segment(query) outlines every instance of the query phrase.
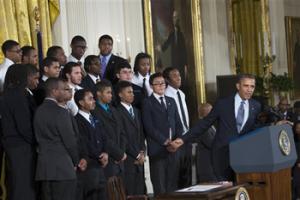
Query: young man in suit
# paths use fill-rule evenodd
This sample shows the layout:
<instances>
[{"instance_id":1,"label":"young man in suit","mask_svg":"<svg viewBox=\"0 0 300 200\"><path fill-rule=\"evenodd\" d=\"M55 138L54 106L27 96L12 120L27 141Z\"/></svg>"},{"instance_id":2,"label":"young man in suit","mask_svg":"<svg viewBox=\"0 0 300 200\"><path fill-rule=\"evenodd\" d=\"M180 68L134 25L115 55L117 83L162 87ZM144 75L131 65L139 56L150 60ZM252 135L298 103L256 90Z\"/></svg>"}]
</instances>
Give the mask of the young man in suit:
<instances>
[{"instance_id":1,"label":"young man in suit","mask_svg":"<svg viewBox=\"0 0 300 200\"><path fill-rule=\"evenodd\" d=\"M67 58L64 51L62 47L58 46L52 46L48 48L47 53L47 57L53 57L57 59L58 60L62 70L63 66L67 63Z\"/></svg>"},{"instance_id":2,"label":"young man in suit","mask_svg":"<svg viewBox=\"0 0 300 200\"><path fill-rule=\"evenodd\" d=\"M82 184L82 193L80 194L78 199L87 200L93 200L106 199L105 191L106 181L104 174L103 168L105 168L108 162L108 154L106 153L107 139L105 134L103 130L103 123L90 113L95 109L95 101L91 90L85 89L81 89L76 92L74 98L75 102L79 109L79 111L75 118L77 122L80 133L84 142L88 148L88 167L86 171L79 174L78 178Z\"/></svg>"},{"instance_id":3,"label":"young man in suit","mask_svg":"<svg viewBox=\"0 0 300 200\"><path fill-rule=\"evenodd\" d=\"M39 105L44 101L46 95L45 92L45 82L48 78L52 77L56 78L59 77L60 72L60 68L59 61L55 58L51 57L47 57L45 58L44 58L40 67L40 73L41 71L38 87L32 92L34 93L34 97L38 106Z\"/></svg>"},{"instance_id":4,"label":"young man in suit","mask_svg":"<svg viewBox=\"0 0 300 200\"><path fill-rule=\"evenodd\" d=\"M115 73L118 80L119 81L127 81L131 83L134 95L134 100L132 103L136 108L141 109L142 107L142 103L144 99L146 96L143 90L143 88L137 85L132 83L133 73L132 69L129 63L126 61L127 62L122 62L118 64L117 65ZM114 94L116 94L116 97L115 101L119 102L119 98L117 93ZM115 87L114 86L114 90L116 93L115 88Z\"/></svg>"},{"instance_id":5,"label":"young man in suit","mask_svg":"<svg viewBox=\"0 0 300 200\"><path fill-rule=\"evenodd\" d=\"M134 95L132 85L129 81L119 81L116 86L116 92L120 98L120 103L117 108L120 116L123 123L123 128L125 136L127 142L126 149L127 158L124 163L125 171L125 183L127 195L140 195L145 194L145 183L144 172L145 150L145 141L140 112L132 104L134 100Z\"/></svg>"},{"instance_id":6,"label":"young man in suit","mask_svg":"<svg viewBox=\"0 0 300 200\"><path fill-rule=\"evenodd\" d=\"M97 91L96 92L96 107L93 113L102 123L103 121L103 127L105 132L108 139L108 144L107 151L109 155L109 162L107 166L104 171L107 178L114 176L118 176L123 177L124 171L123 161L125 161L127 157L126 152L125 154L126 143L124 135L124 130L122 126L122 122L119 114L117 110L113 107L110 104L112 100L112 86L110 82L106 80L102 80L102 81L96 84Z\"/></svg>"},{"instance_id":7,"label":"young man in suit","mask_svg":"<svg viewBox=\"0 0 300 200\"><path fill-rule=\"evenodd\" d=\"M113 84L117 82L115 74L116 64L126 61L126 60L120 57L113 54L112 55L113 43L113 39L111 36L107 35L102 35L99 39L98 45L100 52L99 54L101 66L101 79L106 79L112 82Z\"/></svg>"},{"instance_id":8,"label":"young man in suit","mask_svg":"<svg viewBox=\"0 0 300 200\"><path fill-rule=\"evenodd\" d=\"M146 134L148 153L150 160L150 175L155 195L173 191L177 189L178 167L179 158L177 153L172 153L167 150L167 147L170 141L175 138L181 136L183 130L176 104L173 98L164 95L166 86L165 80L160 72L151 75L149 81L153 91L152 95L144 100L143 104L142 115L143 123Z\"/></svg>"},{"instance_id":9,"label":"young man in suit","mask_svg":"<svg viewBox=\"0 0 300 200\"><path fill-rule=\"evenodd\" d=\"M81 36L79 35L77 35L72 38L70 46L71 48L71 53L67 59L67 62L74 62L80 64L82 70L83 76L87 75L84 69L84 55L87 48L86 40Z\"/></svg>"},{"instance_id":10,"label":"young man in suit","mask_svg":"<svg viewBox=\"0 0 300 200\"><path fill-rule=\"evenodd\" d=\"M79 165L79 157L77 141L74 131L71 117L67 110L57 104L65 100L65 95L66 85L64 81L57 78L50 78L45 82L46 94L46 98L42 105L37 109L34 121L34 128L38 146L38 157L36 173L36 180L41 181L42 189L42 199L69 200L74 200L76 192L76 170L79 170L83 166Z\"/></svg>"},{"instance_id":11,"label":"young man in suit","mask_svg":"<svg viewBox=\"0 0 300 200\"><path fill-rule=\"evenodd\" d=\"M173 67L167 67L163 72L164 77L168 85L165 91L165 95L171 97L175 100L177 107L178 112L180 117L183 128L183 130L182 135L186 133L188 131L189 127L189 116L185 98L185 94L183 92L180 88L182 85L181 79L181 75L178 69ZM179 153L180 155L179 173L178 184L179 188L189 187L192 183L192 145L190 144L191 145L186 145L185 148L180 149Z\"/></svg>"},{"instance_id":12,"label":"young man in suit","mask_svg":"<svg viewBox=\"0 0 300 200\"><path fill-rule=\"evenodd\" d=\"M254 75L248 74L240 74L238 77L238 82L236 83L237 93L226 98L218 100L209 114L205 118L201 120L186 134L171 143L170 142L169 151L176 150L183 144L193 140L206 132L214 123L218 123L215 139L212 146L212 160L214 171L218 181L230 181L234 180L234 174L229 164L229 144L231 140L247 133L253 130L258 124L257 116L261 111L261 107L258 102L251 98L255 88L255 79Z\"/></svg>"},{"instance_id":13,"label":"young man in suit","mask_svg":"<svg viewBox=\"0 0 300 200\"><path fill-rule=\"evenodd\" d=\"M82 78L81 68L80 64L73 62L68 62L64 67L62 73L62 77L68 82L69 86L72 90L72 99L66 103L68 108L71 112L74 117L77 114L78 110L78 108L74 100L74 95L77 90L82 89L82 87L80 87L80 85Z\"/></svg>"},{"instance_id":14,"label":"young man in suit","mask_svg":"<svg viewBox=\"0 0 300 200\"><path fill-rule=\"evenodd\" d=\"M38 53L36 49L34 47L30 46L24 46L21 48L22 52L22 61L21 59L22 64L31 64L35 66L36 68L38 65Z\"/></svg>"},{"instance_id":15,"label":"young man in suit","mask_svg":"<svg viewBox=\"0 0 300 200\"><path fill-rule=\"evenodd\" d=\"M95 55L90 55L86 57L84 61L84 67L85 71L87 74L83 79L80 85L82 88L89 89L95 94L96 90L96 88L95 86L97 82L100 82L100 72L101 68L99 58Z\"/></svg>"}]
</instances>

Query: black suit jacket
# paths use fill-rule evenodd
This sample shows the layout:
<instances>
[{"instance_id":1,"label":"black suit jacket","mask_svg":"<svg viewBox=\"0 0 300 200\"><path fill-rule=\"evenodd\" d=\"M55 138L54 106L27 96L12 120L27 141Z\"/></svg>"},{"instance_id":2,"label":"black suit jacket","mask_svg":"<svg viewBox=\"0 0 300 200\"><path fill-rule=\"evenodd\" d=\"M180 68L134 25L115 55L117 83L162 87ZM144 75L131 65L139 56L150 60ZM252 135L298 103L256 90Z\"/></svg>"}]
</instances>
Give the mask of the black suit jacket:
<instances>
[{"instance_id":1,"label":"black suit jacket","mask_svg":"<svg viewBox=\"0 0 300 200\"><path fill-rule=\"evenodd\" d=\"M126 140L126 148L127 158L125 161L125 173L128 171L135 171L137 170L142 171L143 166L133 164L136 160L136 158L140 152L141 151L145 151L145 140L141 118L139 111L135 108L133 106L134 117L135 115L134 120L131 116L127 110L124 106L120 104L117 108L120 114L121 119Z\"/></svg>"},{"instance_id":2,"label":"black suit jacket","mask_svg":"<svg viewBox=\"0 0 300 200\"><path fill-rule=\"evenodd\" d=\"M45 81L41 80L43 79L41 78L40 77L38 86L35 90L31 91L33 92L35 101L37 105L38 106L42 104L46 96L45 85Z\"/></svg>"},{"instance_id":3,"label":"black suit jacket","mask_svg":"<svg viewBox=\"0 0 300 200\"><path fill-rule=\"evenodd\" d=\"M257 116L261 111L261 107L259 103L253 99L249 99L249 115L247 120L240 133L238 133L236 123L234 103L234 96L231 96L217 101L212 110L205 118L198 121L194 127L192 127L190 131L181 138L186 142L191 141L196 138L203 134L216 122L217 129L215 139L212 146L212 154L213 166L216 174L220 180L231 179L231 173L229 165L229 146L230 141L236 138L241 135L244 135L258 126Z\"/></svg>"},{"instance_id":4,"label":"black suit jacket","mask_svg":"<svg viewBox=\"0 0 300 200\"><path fill-rule=\"evenodd\" d=\"M63 180L72 180L76 179L76 174L74 168L79 163L79 157L76 134L74 131L74 129L70 115L67 110L57 105L55 101L46 99L41 106L37 109L34 120L34 125L35 133L38 144L38 157L36 173L36 180L54 180L58 181Z\"/></svg>"},{"instance_id":5,"label":"black suit jacket","mask_svg":"<svg viewBox=\"0 0 300 200\"><path fill-rule=\"evenodd\" d=\"M104 73L104 79L106 79L112 82L112 84L115 84L117 82L117 78L115 74L116 68L119 63L124 62L128 62L125 59L120 57L113 54L112 54L107 64L106 69Z\"/></svg>"},{"instance_id":6,"label":"black suit jacket","mask_svg":"<svg viewBox=\"0 0 300 200\"><path fill-rule=\"evenodd\" d=\"M92 126L89 121L86 120L81 114L77 114L75 117L76 120L78 125L79 132L82 137L83 142L86 144L89 158L94 160L98 162L100 154L103 152L105 152L106 144L107 139L103 129L103 124L98 120L94 117L95 119L95 127Z\"/></svg>"},{"instance_id":7,"label":"black suit jacket","mask_svg":"<svg viewBox=\"0 0 300 200\"><path fill-rule=\"evenodd\" d=\"M95 84L96 85L93 81L91 77L87 74L83 79L81 82L80 86L83 88L91 90L93 93L94 95L96 92L96 88Z\"/></svg>"},{"instance_id":8,"label":"black suit jacket","mask_svg":"<svg viewBox=\"0 0 300 200\"><path fill-rule=\"evenodd\" d=\"M165 141L169 138L170 128L172 133L172 139L181 136L183 129L175 101L173 98L165 96L167 109L163 108L158 100L152 95L145 99L143 103L142 116L145 133L147 141L148 155L151 157L164 157L168 155L168 151L164 145Z\"/></svg>"},{"instance_id":9,"label":"black suit jacket","mask_svg":"<svg viewBox=\"0 0 300 200\"><path fill-rule=\"evenodd\" d=\"M24 89L15 88L4 92L2 100L1 111L2 119L3 135L2 140L4 147L10 147L27 144L34 145L35 143L33 128L33 114L35 109L34 102L30 102L31 97L28 96L28 92Z\"/></svg>"}]
</instances>

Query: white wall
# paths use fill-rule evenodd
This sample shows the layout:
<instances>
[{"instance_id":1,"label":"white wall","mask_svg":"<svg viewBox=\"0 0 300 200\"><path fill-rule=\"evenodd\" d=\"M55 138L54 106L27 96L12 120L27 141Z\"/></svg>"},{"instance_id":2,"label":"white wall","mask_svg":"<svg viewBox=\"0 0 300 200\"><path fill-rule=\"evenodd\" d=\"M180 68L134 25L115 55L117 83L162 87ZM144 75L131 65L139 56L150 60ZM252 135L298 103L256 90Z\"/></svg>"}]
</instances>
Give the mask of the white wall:
<instances>
[{"instance_id":1,"label":"white wall","mask_svg":"<svg viewBox=\"0 0 300 200\"><path fill-rule=\"evenodd\" d=\"M108 34L114 38L114 47L113 52L121 56L126 58L130 55L133 62L134 56L139 52L144 51L144 38L143 25L142 2L139 0L132 0L128 1L124 0L64 0L60 0L61 12L54 26L53 35L54 36L53 43L54 44L62 46L65 50L68 56L70 52L69 44L73 36L78 35L82 35L86 39L88 47L86 55L99 53L98 46L98 40L101 35Z\"/></svg>"}]
</instances>

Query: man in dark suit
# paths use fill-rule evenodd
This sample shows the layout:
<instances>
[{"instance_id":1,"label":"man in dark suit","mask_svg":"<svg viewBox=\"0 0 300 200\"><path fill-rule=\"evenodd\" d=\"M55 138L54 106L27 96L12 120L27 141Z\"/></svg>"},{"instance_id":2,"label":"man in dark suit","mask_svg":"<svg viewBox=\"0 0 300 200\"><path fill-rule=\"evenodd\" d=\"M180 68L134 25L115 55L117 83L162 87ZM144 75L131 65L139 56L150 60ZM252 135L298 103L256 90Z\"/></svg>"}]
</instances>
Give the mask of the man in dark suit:
<instances>
[{"instance_id":1,"label":"man in dark suit","mask_svg":"<svg viewBox=\"0 0 300 200\"><path fill-rule=\"evenodd\" d=\"M47 57L45 58L44 58L40 67L40 77L38 87L34 90L33 91L34 97L37 104L37 105L41 105L46 96L45 91L45 82L48 78L53 77L59 77L60 69L59 61L56 58L52 57Z\"/></svg>"},{"instance_id":2,"label":"man in dark suit","mask_svg":"<svg viewBox=\"0 0 300 200\"><path fill-rule=\"evenodd\" d=\"M104 131L108 139L107 152L109 155L109 161L107 167L104 169L105 175L108 178L114 176L118 176L123 177L124 173L124 169L123 162L127 157L125 152L126 146L126 141L124 135L124 131L122 126L122 122L118 112L115 108L110 105L112 98L112 86L110 82L106 80L102 80L102 81L96 84L97 91L96 94L96 107L93 113L103 124Z\"/></svg>"},{"instance_id":3,"label":"man in dark suit","mask_svg":"<svg viewBox=\"0 0 300 200\"><path fill-rule=\"evenodd\" d=\"M132 84L133 73L132 69L130 65L127 61L119 63L116 67L116 71L115 71L118 81L126 81L131 83L134 95L134 100L132 103L132 105L139 109L141 109L143 100L146 98L145 91L144 93L143 88L133 83ZM115 86L114 89L116 95L114 104L116 105L118 104L120 100L118 95L116 92L116 85L113 86Z\"/></svg>"},{"instance_id":4,"label":"man in dark suit","mask_svg":"<svg viewBox=\"0 0 300 200\"><path fill-rule=\"evenodd\" d=\"M151 96L144 100L143 104L142 115L143 123L146 134L148 153L150 160L150 175L155 195L173 191L177 189L178 175L178 166L179 158L177 153L171 153L167 151L167 146L172 139L181 136L183 129L181 121L178 112L176 104L174 99L164 95L166 86L162 73L155 73L150 76L149 81L154 93Z\"/></svg>"},{"instance_id":5,"label":"man in dark suit","mask_svg":"<svg viewBox=\"0 0 300 200\"><path fill-rule=\"evenodd\" d=\"M81 89L76 92L74 98L75 102L79 108L79 112L75 117L82 140L88 148L88 166L87 170L83 172L78 174L78 179L80 179L82 187L82 193L79 194L77 199L84 200L93 200L106 199L105 188L106 184L106 180L103 169L108 163L108 155L105 151L107 144L107 139L105 134L103 130L103 124L90 113L95 107L95 101L93 95L91 91L87 89Z\"/></svg>"},{"instance_id":6,"label":"man in dark suit","mask_svg":"<svg viewBox=\"0 0 300 200\"><path fill-rule=\"evenodd\" d=\"M96 83L100 81L100 72L101 68L99 58L95 55L90 55L86 57L84 61L84 67L85 71L87 74L83 79L81 82L80 86L83 88L91 90L95 95L96 91L96 86L95 88Z\"/></svg>"},{"instance_id":7,"label":"man in dark suit","mask_svg":"<svg viewBox=\"0 0 300 200\"><path fill-rule=\"evenodd\" d=\"M7 179L8 187L8 199L15 200L29 199L36 200L36 195L34 178L36 157L35 147L36 143L33 128L33 119L36 106L31 94L31 90L37 86L39 74L37 69L32 65L28 65L13 64L9 68L6 74L4 88L3 98L1 102L1 119L3 131L2 142L6 156L6 161L8 174Z\"/></svg>"},{"instance_id":8,"label":"man in dark suit","mask_svg":"<svg viewBox=\"0 0 300 200\"><path fill-rule=\"evenodd\" d=\"M38 144L38 157L36 173L36 180L41 181L42 187L42 199L68 200L74 200L76 192L76 170L83 170L81 165L79 163L79 155L76 136L74 132L71 116L66 109L58 105L58 102L63 102L65 98L65 90L70 88L65 88L66 84L61 80L57 78L50 78L45 82L46 94L46 98L42 105L37 109L34 121L34 125L36 137Z\"/></svg>"},{"instance_id":9,"label":"man in dark suit","mask_svg":"<svg viewBox=\"0 0 300 200\"><path fill-rule=\"evenodd\" d=\"M120 98L121 101L117 108L119 112L120 117L123 123L123 128L125 136L127 142L126 149L127 158L124 163L125 173L125 183L127 195L140 195L145 194L145 180L144 176L145 146L145 140L141 118L140 113L132 104L134 100L134 96L132 86L130 82L126 81L119 81L116 86L116 92Z\"/></svg>"},{"instance_id":10,"label":"man in dark suit","mask_svg":"<svg viewBox=\"0 0 300 200\"><path fill-rule=\"evenodd\" d=\"M111 36L107 35L102 35L99 39L98 45L100 52L100 56L99 54L101 66L101 79L106 79L112 82L113 84L117 82L115 74L115 70L116 66L118 63L126 61L125 59L120 57L113 54L112 55L113 44L113 40Z\"/></svg>"},{"instance_id":11,"label":"man in dark suit","mask_svg":"<svg viewBox=\"0 0 300 200\"><path fill-rule=\"evenodd\" d=\"M236 94L217 101L212 110L205 118L201 120L191 129L189 134L186 134L180 138L178 138L170 144L169 149L170 151L175 150L182 145L202 135L212 125L216 122L218 126L217 129L215 139L212 146L212 159L214 171L218 181L227 180L234 180L234 174L229 164L229 144L231 140L247 133L255 128L258 124L257 119L258 114L261 112L261 107L259 103L251 98L255 88L255 77L250 74L239 74L238 81L236 84L237 90Z\"/></svg>"}]
</instances>

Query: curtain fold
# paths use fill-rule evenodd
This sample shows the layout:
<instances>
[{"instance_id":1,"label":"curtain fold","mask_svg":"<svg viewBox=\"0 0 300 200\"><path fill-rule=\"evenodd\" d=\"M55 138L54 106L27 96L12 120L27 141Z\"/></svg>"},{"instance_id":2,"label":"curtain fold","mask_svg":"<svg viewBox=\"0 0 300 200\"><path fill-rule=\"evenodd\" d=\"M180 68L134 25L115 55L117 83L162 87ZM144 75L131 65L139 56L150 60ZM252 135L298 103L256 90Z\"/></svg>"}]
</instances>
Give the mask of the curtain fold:
<instances>
[{"instance_id":1,"label":"curtain fold","mask_svg":"<svg viewBox=\"0 0 300 200\"><path fill-rule=\"evenodd\" d=\"M52 45L52 27L55 21L59 14L59 0L0 0L0 43L1 47L5 40L11 39L15 40L19 42L21 46L27 45L31 45L38 49L37 42L37 26L36 19L37 11L38 9L39 16L40 32L42 37L43 49L43 53L45 56L48 47ZM3 55L1 50L0 57L0 63L3 59Z\"/></svg>"}]
</instances>

